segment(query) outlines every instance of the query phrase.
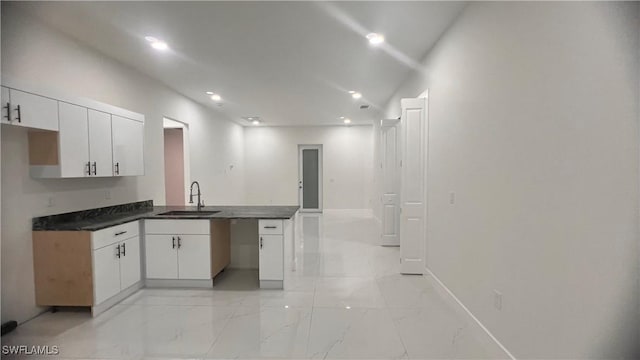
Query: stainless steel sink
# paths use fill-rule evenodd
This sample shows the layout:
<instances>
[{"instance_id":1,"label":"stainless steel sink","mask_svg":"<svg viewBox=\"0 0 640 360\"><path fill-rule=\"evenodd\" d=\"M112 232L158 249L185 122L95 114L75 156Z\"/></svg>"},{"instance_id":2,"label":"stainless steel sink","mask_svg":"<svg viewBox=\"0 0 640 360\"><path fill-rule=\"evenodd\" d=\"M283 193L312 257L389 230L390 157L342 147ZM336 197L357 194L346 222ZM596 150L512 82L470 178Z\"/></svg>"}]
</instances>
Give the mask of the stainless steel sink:
<instances>
[{"instance_id":1,"label":"stainless steel sink","mask_svg":"<svg viewBox=\"0 0 640 360\"><path fill-rule=\"evenodd\" d=\"M221 211L207 211L203 210L199 211L185 210L173 210L175 211L170 211L162 213L157 214L163 216L202 216L213 215L220 212Z\"/></svg>"}]
</instances>

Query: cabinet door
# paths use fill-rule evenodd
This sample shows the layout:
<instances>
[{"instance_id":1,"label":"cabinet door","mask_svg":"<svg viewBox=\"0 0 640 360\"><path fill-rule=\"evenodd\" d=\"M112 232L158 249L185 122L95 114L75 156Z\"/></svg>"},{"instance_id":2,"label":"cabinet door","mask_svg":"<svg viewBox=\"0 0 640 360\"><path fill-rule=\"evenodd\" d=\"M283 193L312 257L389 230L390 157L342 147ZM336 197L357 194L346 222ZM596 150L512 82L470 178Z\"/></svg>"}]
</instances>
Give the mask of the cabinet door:
<instances>
[{"instance_id":1,"label":"cabinet door","mask_svg":"<svg viewBox=\"0 0 640 360\"><path fill-rule=\"evenodd\" d=\"M113 154L114 176L127 176L144 175L143 147L144 137L144 123L118 116L112 114L112 134Z\"/></svg>"},{"instance_id":2,"label":"cabinet door","mask_svg":"<svg viewBox=\"0 0 640 360\"><path fill-rule=\"evenodd\" d=\"M88 112L89 134L89 156L94 176L113 176L112 130L111 127L111 114L89 109Z\"/></svg>"},{"instance_id":3,"label":"cabinet door","mask_svg":"<svg viewBox=\"0 0 640 360\"><path fill-rule=\"evenodd\" d=\"M284 267L284 252L283 235L259 235L259 280L283 280L284 276L283 265Z\"/></svg>"},{"instance_id":4,"label":"cabinet door","mask_svg":"<svg viewBox=\"0 0 640 360\"><path fill-rule=\"evenodd\" d=\"M48 98L12 89L9 90L11 109L11 124L21 126L45 130L58 131L58 101Z\"/></svg>"},{"instance_id":5,"label":"cabinet door","mask_svg":"<svg viewBox=\"0 0 640 360\"><path fill-rule=\"evenodd\" d=\"M175 242L175 249L173 239L176 236L166 235L145 235L145 244L146 278L151 279L178 279L178 266L177 243L177 239Z\"/></svg>"},{"instance_id":6,"label":"cabinet door","mask_svg":"<svg viewBox=\"0 0 640 360\"><path fill-rule=\"evenodd\" d=\"M117 256L117 244L114 244L98 249L93 252L94 268L94 305L99 304L117 294L121 290L120 278L119 259Z\"/></svg>"},{"instance_id":7,"label":"cabinet door","mask_svg":"<svg viewBox=\"0 0 640 360\"><path fill-rule=\"evenodd\" d=\"M179 279L211 279L210 235L179 235L178 264L178 269Z\"/></svg>"},{"instance_id":8,"label":"cabinet door","mask_svg":"<svg viewBox=\"0 0 640 360\"><path fill-rule=\"evenodd\" d=\"M124 241L120 244L121 248L120 268L121 286L121 291L140 281L141 277L140 250L140 240L138 236L131 238Z\"/></svg>"},{"instance_id":9,"label":"cabinet door","mask_svg":"<svg viewBox=\"0 0 640 360\"><path fill-rule=\"evenodd\" d=\"M89 148L88 127L87 108L63 102L59 102L59 145L60 167L61 177L80 177L89 176Z\"/></svg>"},{"instance_id":10,"label":"cabinet door","mask_svg":"<svg viewBox=\"0 0 640 360\"><path fill-rule=\"evenodd\" d=\"M1 87L0 105L1 107L0 121L3 123L10 123L9 110L8 104L10 100L9 99L9 89L5 87Z\"/></svg>"}]
</instances>

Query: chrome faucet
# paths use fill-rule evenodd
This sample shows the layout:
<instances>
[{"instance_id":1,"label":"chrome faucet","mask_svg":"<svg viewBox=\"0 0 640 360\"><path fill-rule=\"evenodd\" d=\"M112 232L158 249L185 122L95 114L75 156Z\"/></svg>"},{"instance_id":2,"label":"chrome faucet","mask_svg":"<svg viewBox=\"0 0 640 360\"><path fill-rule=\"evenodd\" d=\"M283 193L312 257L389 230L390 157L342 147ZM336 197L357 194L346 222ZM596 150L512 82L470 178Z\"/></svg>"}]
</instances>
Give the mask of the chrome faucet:
<instances>
[{"instance_id":1,"label":"chrome faucet","mask_svg":"<svg viewBox=\"0 0 640 360\"><path fill-rule=\"evenodd\" d=\"M204 203L203 199L201 202L201 195L200 186L198 182L194 180L191 184L190 189L190 199L189 203L193 205L193 199L194 195L193 190L194 185L197 185L197 211L200 211L203 206L204 208Z\"/></svg>"}]
</instances>

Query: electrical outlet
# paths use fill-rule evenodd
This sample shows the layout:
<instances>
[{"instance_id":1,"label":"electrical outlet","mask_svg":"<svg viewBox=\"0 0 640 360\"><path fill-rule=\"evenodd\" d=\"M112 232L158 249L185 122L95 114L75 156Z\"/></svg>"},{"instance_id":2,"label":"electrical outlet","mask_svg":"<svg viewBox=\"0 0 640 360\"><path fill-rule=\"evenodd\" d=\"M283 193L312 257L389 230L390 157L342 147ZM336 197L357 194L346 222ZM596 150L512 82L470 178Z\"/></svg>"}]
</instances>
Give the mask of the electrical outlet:
<instances>
[{"instance_id":1,"label":"electrical outlet","mask_svg":"<svg viewBox=\"0 0 640 360\"><path fill-rule=\"evenodd\" d=\"M502 310L503 294L500 292L494 289L494 306L498 311Z\"/></svg>"},{"instance_id":2,"label":"electrical outlet","mask_svg":"<svg viewBox=\"0 0 640 360\"><path fill-rule=\"evenodd\" d=\"M456 200L456 196L455 192L450 192L449 197L449 201L450 205L454 205Z\"/></svg>"},{"instance_id":3,"label":"electrical outlet","mask_svg":"<svg viewBox=\"0 0 640 360\"><path fill-rule=\"evenodd\" d=\"M55 206L55 198L53 196L49 196L51 197L48 197L47 202L47 207L51 207Z\"/></svg>"},{"instance_id":4,"label":"electrical outlet","mask_svg":"<svg viewBox=\"0 0 640 360\"><path fill-rule=\"evenodd\" d=\"M104 196L106 200L110 200L111 198L111 192L110 190L106 190L104 194Z\"/></svg>"}]
</instances>

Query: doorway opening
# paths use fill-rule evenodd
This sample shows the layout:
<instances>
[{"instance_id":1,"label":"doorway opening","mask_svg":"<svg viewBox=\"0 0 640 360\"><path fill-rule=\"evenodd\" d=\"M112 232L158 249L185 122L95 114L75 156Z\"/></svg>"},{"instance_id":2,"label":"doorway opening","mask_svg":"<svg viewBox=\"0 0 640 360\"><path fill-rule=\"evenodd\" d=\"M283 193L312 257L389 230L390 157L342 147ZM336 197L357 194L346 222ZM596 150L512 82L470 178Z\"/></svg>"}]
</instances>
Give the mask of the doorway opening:
<instances>
[{"instance_id":1,"label":"doorway opening","mask_svg":"<svg viewBox=\"0 0 640 360\"><path fill-rule=\"evenodd\" d=\"M189 173L188 132L188 128L187 124L167 118L163 118L163 124L164 144L165 204L172 206L184 206L186 202L187 194L186 184L190 182Z\"/></svg>"},{"instance_id":2,"label":"doorway opening","mask_svg":"<svg viewBox=\"0 0 640 360\"><path fill-rule=\"evenodd\" d=\"M323 207L322 170L322 145L298 145L299 161L299 181L298 183L300 212L322 212Z\"/></svg>"}]
</instances>

